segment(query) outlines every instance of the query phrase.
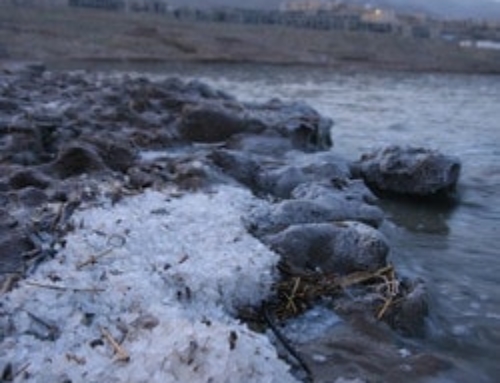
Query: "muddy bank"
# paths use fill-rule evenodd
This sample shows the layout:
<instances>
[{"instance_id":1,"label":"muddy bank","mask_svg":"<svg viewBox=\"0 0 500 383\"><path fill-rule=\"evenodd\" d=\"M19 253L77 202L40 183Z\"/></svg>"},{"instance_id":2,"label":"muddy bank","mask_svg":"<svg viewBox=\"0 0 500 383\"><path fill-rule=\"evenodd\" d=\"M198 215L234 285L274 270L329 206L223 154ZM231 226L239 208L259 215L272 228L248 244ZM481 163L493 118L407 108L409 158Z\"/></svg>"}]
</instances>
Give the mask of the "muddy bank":
<instances>
[{"instance_id":1,"label":"muddy bank","mask_svg":"<svg viewBox=\"0 0 500 383\"><path fill-rule=\"evenodd\" d=\"M238 283L216 288L231 302L229 312L250 310L248 322L267 322L279 334L290 320L320 306L350 329L354 328L369 345L376 339L381 342L383 362L412 370L417 379L452 367L451 362L413 347L405 339L426 336L427 294L424 282L401 277L390 263L390 243L377 229L384 220L384 214L376 205L377 197L366 185L381 168L391 183L382 189L397 193L397 186L411 179L418 194L452 190L458 179L459 161L428 151L409 148L389 148L384 153L391 154L391 161L369 155L370 165L362 168L335 155L330 129L333 123L304 103L285 103L277 99L259 103L246 103L197 81L185 82L173 77L154 82L145 77L93 74L82 72L47 72L42 64L13 68L4 68L0 76L0 132L1 158L0 197L3 202L1 233L2 247L0 262L5 303L0 338L16 350L17 339L34 337L41 342L59 342L60 334L33 333L29 323L40 315L17 316L24 310L8 291L23 292L30 278L46 286L56 284L64 275L37 272L40 266L61 263L70 244L68 235L86 228L74 215L106 204L108 211L134 203L130 198L154 191L168 192L168 197L209 196L196 206L212 203L222 210L235 205L220 186L231 186L247 194L238 198L256 201L238 213L246 235L250 234L269 252L280 256L280 268L271 262L266 266L277 284L257 300L248 298L235 305L230 298ZM342 360L325 352L322 359L308 348L319 344L316 338L304 343L298 342L312 376L318 381L324 380L325 357L342 364ZM206 288L187 274L176 284L162 285L182 307L188 306L192 293ZM360 358L354 368L338 369L334 376L369 380L382 374ZM22 369L22 363L7 352L2 359L10 363L0 368ZM153 217L170 216L171 204L146 212ZM206 230L215 232L218 222L208 219ZM245 275L254 272L241 267L230 272ZM228 344L231 351L235 346L234 334ZM128 244L128 231L120 234ZM139 319L131 315L128 325ZM297 366L297 376L306 379ZM102 262L99 256L89 264ZM76 261L78 265L89 260L85 258ZM164 264L166 273L173 266ZM199 239L189 238L186 245ZM187 261L181 256L179 266ZM264 313L258 309L262 300ZM211 192L220 197L210 199ZM37 379L33 368L31 378Z\"/></svg>"}]
</instances>

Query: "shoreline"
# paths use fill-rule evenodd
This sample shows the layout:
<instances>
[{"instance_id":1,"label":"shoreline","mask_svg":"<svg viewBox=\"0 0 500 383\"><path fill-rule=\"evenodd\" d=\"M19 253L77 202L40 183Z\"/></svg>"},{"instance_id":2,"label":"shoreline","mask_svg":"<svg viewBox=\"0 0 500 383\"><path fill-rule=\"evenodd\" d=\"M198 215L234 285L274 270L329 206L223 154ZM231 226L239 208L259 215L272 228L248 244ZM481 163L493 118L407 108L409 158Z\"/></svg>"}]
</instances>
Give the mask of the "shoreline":
<instances>
[{"instance_id":1,"label":"shoreline","mask_svg":"<svg viewBox=\"0 0 500 383\"><path fill-rule=\"evenodd\" d=\"M120 62L124 60L131 62L143 62L248 63L272 65L306 65L329 68L391 70L415 72L430 72L488 74L500 74L500 51L462 48L443 41L407 38L359 32L329 32L274 26L247 26L243 25L177 21L153 15L127 15L91 10L17 8L3 5L0 17L0 51L4 59L51 62L82 62L95 61Z\"/></svg>"}]
</instances>

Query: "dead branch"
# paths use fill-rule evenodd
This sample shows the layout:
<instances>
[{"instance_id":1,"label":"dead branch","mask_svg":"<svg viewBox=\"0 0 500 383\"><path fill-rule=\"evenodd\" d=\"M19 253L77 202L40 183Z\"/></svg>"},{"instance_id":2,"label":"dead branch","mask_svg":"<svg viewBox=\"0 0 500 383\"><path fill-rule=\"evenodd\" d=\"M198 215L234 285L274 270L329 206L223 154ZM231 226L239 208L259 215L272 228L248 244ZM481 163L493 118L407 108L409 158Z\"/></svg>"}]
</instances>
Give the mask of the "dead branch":
<instances>
[{"instance_id":1,"label":"dead branch","mask_svg":"<svg viewBox=\"0 0 500 383\"><path fill-rule=\"evenodd\" d=\"M102 327L101 332L105 339L109 342L113 349L118 361L127 362L131 359L128 353L113 337L109 332L107 329Z\"/></svg>"}]
</instances>

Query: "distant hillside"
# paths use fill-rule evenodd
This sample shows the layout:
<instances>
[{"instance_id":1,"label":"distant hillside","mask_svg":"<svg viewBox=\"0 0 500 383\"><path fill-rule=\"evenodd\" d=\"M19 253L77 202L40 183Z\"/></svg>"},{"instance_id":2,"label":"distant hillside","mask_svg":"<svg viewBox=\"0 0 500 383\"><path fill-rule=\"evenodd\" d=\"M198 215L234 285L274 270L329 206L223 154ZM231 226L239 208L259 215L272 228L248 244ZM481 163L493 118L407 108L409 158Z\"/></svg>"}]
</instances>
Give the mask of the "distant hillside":
<instances>
[{"instance_id":1,"label":"distant hillside","mask_svg":"<svg viewBox=\"0 0 500 383\"><path fill-rule=\"evenodd\" d=\"M479 18L498 19L500 22L500 1L490 0L345 0L344 2L348 3L365 4L370 3L376 6L387 7L393 8L399 11L422 12L429 13L437 16L451 18ZM193 6L200 7L219 6L223 5L225 6L259 8L267 9L278 8L283 0L247 0L244 2L239 2L235 0L171 0L170 3L179 6Z\"/></svg>"}]
</instances>

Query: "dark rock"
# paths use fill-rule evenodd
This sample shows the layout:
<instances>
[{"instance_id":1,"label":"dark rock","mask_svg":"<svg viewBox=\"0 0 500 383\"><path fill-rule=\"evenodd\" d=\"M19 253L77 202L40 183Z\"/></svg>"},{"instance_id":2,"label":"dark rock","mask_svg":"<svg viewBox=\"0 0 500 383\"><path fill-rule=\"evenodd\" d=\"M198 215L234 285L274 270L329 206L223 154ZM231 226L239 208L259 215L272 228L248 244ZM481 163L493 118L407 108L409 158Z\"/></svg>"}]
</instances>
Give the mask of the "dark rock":
<instances>
[{"instance_id":1,"label":"dark rock","mask_svg":"<svg viewBox=\"0 0 500 383\"><path fill-rule=\"evenodd\" d=\"M47 167L49 173L53 173L58 177L63 179L88 173L105 170L106 167L102 159L94 148L87 144L83 143L73 143L61 150L57 159Z\"/></svg>"},{"instance_id":2,"label":"dark rock","mask_svg":"<svg viewBox=\"0 0 500 383\"><path fill-rule=\"evenodd\" d=\"M359 163L359 171L366 183L376 192L394 194L404 196L430 198L451 196L455 189L460 175L461 164L458 158L444 155L435 151L421 148L391 146L369 154L363 155Z\"/></svg>"},{"instance_id":3,"label":"dark rock","mask_svg":"<svg viewBox=\"0 0 500 383\"><path fill-rule=\"evenodd\" d=\"M264 104L247 104L249 111L249 117L255 126L260 126L268 132L276 132L282 136L288 138L291 142L294 148L306 151L328 150L332 145L331 132L331 127L334 123L329 119L323 117L307 104L299 102L289 103L285 103L279 100L272 100Z\"/></svg>"},{"instance_id":4,"label":"dark rock","mask_svg":"<svg viewBox=\"0 0 500 383\"><path fill-rule=\"evenodd\" d=\"M25 166L38 164L43 151L43 146L41 141L41 137L38 131L31 122L24 118L17 117L12 120L10 124L6 126L0 126L0 161L2 161Z\"/></svg>"},{"instance_id":5,"label":"dark rock","mask_svg":"<svg viewBox=\"0 0 500 383\"><path fill-rule=\"evenodd\" d=\"M22 254L29 251L33 250L35 246L26 234L21 230L8 230L0 232L0 274L5 273L12 273L19 272L22 268Z\"/></svg>"},{"instance_id":6,"label":"dark rock","mask_svg":"<svg viewBox=\"0 0 500 383\"><path fill-rule=\"evenodd\" d=\"M246 123L242 114L242 109L235 105L227 105L210 103L193 106L186 106L183 111L180 127L181 134L190 141L211 143L216 142L225 141L233 135L243 132L246 128Z\"/></svg>"},{"instance_id":7,"label":"dark rock","mask_svg":"<svg viewBox=\"0 0 500 383\"><path fill-rule=\"evenodd\" d=\"M210 159L228 175L249 188L255 192L258 191L258 185L257 180L260 169L260 165L249 155L243 153L222 149L211 152Z\"/></svg>"},{"instance_id":8,"label":"dark rock","mask_svg":"<svg viewBox=\"0 0 500 383\"><path fill-rule=\"evenodd\" d=\"M386 240L380 232L364 224L352 222L332 223L293 225L279 234L268 236L264 240L273 250L282 255L287 262L296 267L307 269L319 269L324 272L342 274L347 274L358 271L375 271L384 266L389 251L389 247Z\"/></svg>"},{"instance_id":9,"label":"dark rock","mask_svg":"<svg viewBox=\"0 0 500 383\"><path fill-rule=\"evenodd\" d=\"M155 182L155 178L150 174L136 167L134 167L129 169L127 173L129 178L129 184L132 188L137 189L141 189L152 186Z\"/></svg>"},{"instance_id":10,"label":"dark rock","mask_svg":"<svg viewBox=\"0 0 500 383\"><path fill-rule=\"evenodd\" d=\"M110 139L93 139L91 142L98 150L99 155L110 169L121 172L126 172L134 163L137 157L136 152L131 146L125 143L123 138L116 137L112 142Z\"/></svg>"},{"instance_id":11,"label":"dark rock","mask_svg":"<svg viewBox=\"0 0 500 383\"><path fill-rule=\"evenodd\" d=\"M18 197L19 201L25 206L30 207L38 207L47 202L48 198L47 194L42 190L31 186L22 189L18 193Z\"/></svg>"},{"instance_id":12,"label":"dark rock","mask_svg":"<svg viewBox=\"0 0 500 383\"><path fill-rule=\"evenodd\" d=\"M0 232L2 232L6 230L7 229L11 229L17 226L18 222L6 209L0 208Z\"/></svg>"},{"instance_id":13,"label":"dark rock","mask_svg":"<svg viewBox=\"0 0 500 383\"><path fill-rule=\"evenodd\" d=\"M20 107L19 108L19 104L15 101L1 96L0 101L0 111L10 113L14 113L18 111Z\"/></svg>"},{"instance_id":14,"label":"dark rock","mask_svg":"<svg viewBox=\"0 0 500 383\"><path fill-rule=\"evenodd\" d=\"M34 169L24 169L17 172L12 175L9 180L9 185L12 189L16 190L21 189L28 187L33 187L41 189L46 189L50 185L51 181L49 178L40 172Z\"/></svg>"}]
</instances>

